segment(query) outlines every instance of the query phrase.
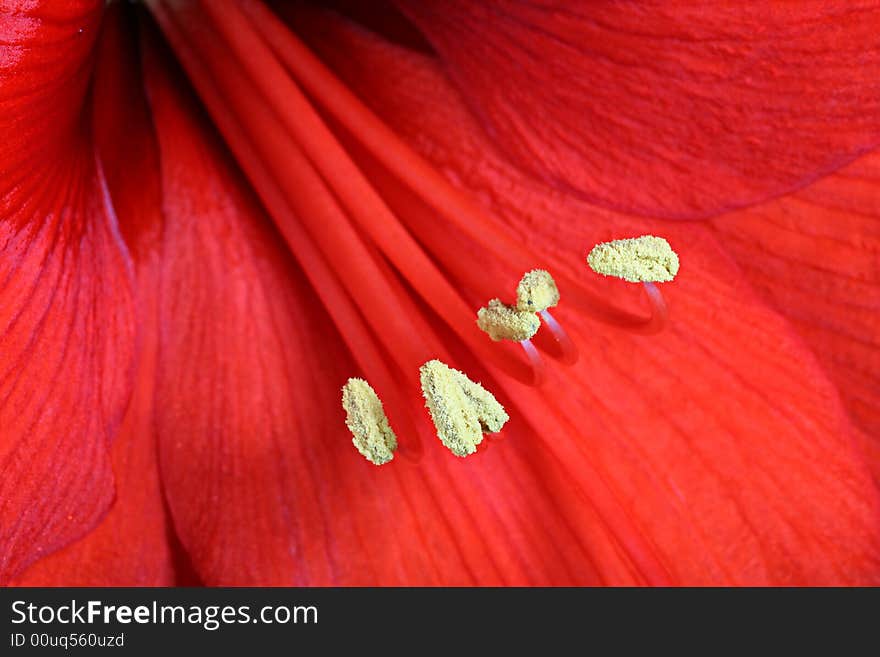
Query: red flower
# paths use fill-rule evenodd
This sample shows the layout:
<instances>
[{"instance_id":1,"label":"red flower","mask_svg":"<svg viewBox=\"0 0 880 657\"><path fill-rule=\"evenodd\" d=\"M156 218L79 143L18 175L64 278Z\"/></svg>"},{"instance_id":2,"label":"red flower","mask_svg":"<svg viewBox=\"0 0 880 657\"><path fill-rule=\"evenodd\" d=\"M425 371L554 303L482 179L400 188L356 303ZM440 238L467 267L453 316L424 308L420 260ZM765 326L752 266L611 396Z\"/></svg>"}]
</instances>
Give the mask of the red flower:
<instances>
[{"instance_id":1,"label":"red flower","mask_svg":"<svg viewBox=\"0 0 880 657\"><path fill-rule=\"evenodd\" d=\"M283 23L255 0L238 3L149 2L150 13L85 1L6 3L0 24L0 580L24 584L695 584L880 583L880 500L877 489L880 350L880 192L880 10L867 4L803 2L786 9L733 1L697 10L680 4L402 2L365 28L326 10L283 6ZM581 350L575 366L549 360L542 388L519 383L520 357L477 332L474 311L490 297L508 295L525 269L544 266L560 279L559 318ZM464 461L449 455L435 438L418 396L418 365L440 355L494 391L512 416L498 443ZM646 337L616 322L613 307L638 309L637 291L591 274L582 260L593 243L647 233L665 236L680 254L681 274L664 289L672 314L666 331ZM423 460L374 467L352 449L339 403L341 385L354 374L373 382L403 443L422 437ZM208 112L200 109L162 39L170 43Z\"/></svg>"}]
</instances>

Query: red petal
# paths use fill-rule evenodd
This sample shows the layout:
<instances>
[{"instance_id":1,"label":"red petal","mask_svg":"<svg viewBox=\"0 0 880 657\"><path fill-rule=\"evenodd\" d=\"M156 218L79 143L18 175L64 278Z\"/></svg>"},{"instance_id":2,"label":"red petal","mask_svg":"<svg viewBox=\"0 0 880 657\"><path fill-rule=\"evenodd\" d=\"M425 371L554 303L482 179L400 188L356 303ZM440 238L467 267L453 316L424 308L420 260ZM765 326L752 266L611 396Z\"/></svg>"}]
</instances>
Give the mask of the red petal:
<instances>
[{"instance_id":1,"label":"red petal","mask_svg":"<svg viewBox=\"0 0 880 657\"><path fill-rule=\"evenodd\" d=\"M130 10L120 3L113 3L104 15L93 82L93 110L95 139L103 167L107 172L109 192L120 221L120 228L134 254L137 283L137 303L140 313L138 328L138 357L135 388L112 450L112 464L117 484L117 500L101 524L84 538L29 568L15 583L24 586L167 586L175 583L172 552L169 543L169 530L158 470L153 401L158 333L158 249L162 225L158 155L141 79L135 41L131 37L137 27Z\"/></svg>"},{"instance_id":2,"label":"red petal","mask_svg":"<svg viewBox=\"0 0 880 657\"><path fill-rule=\"evenodd\" d=\"M114 497L109 457L109 441L114 436L131 391L133 328L130 267L81 109L91 68L88 64L100 16L101 2L35 3L6 3L0 18L0 176L0 295L0 545L0 581L4 581L29 563L83 535L103 516Z\"/></svg>"},{"instance_id":3,"label":"red petal","mask_svg":"<svg viewBox=\"0 0 880 657\"><path fill-rule=\"evenodd\" d=\"M582 361L571 369L553 368L545 395L502 381L517 414L539 430L540 445L505 444L499 451L535 454L540 448L567 467L571 485L600 510L612 508L596 495L603 483L626 512L620 515L636 527L677 583L792 584L880 582L880 501L854 430L834 389L810 352L784 319L761 302L708 227L634 218L605 211L523 177L497 156L432 62L333 23L297 16L296 24L333 67L398 130L459 183L480 193L484 203L503 218L508 231L523 237L539 262L551 262L553 271L579 276L590 288L622 304L639 301L633 286L612 283L588 273L582 259L591 244L611 238L647 233L664 234L681 255L682 270L675 282L663 288L673 314L669 330L652 338L635 336L594 321L589 311L563 299L558 316L580 344ZM479 288L483 280L509 281L517 275L470 243L475 272L461 283ZM622 519L603 513L605 538L636 560L637 537L607 523ZM433 255L445 264L455 261L455 229L444 224L444 235ZM590 521L573 506L561 503L571 525L578 528ZM411 209L398 215L411 226L423 220ZM394 200L393 187L382 192Z\"/></svg>"},{"instance_id":4,"label":"red petal","mask_svg":"<svg viewBox=\"0 0 880 657\"><path fill-rule=\"evenodd\" d=\"M792 324L811 347L837 387L852 416L873 439L876 462L880 467L880 314L880 154L874 153L797 193L769 203L718 218L713 223L726 247L736 258L748 278Z\"/></svg>"},{"instance_id":5,"label":"red petal","mask_svg":"<svg viewBox=\"0 0 880 657\"><path fill-rule=\"evenodd\" d=\"M880 8L869 2L809 0L782 8L775 4L735 1L699 6L684 2L603 3L589 2L398 1L432 43L465 99L496 143L522 167L562 190L578 192L591 202L641 215L700 218L787 192L837 168L880 142Z\"/></svg>"}]
</instances>

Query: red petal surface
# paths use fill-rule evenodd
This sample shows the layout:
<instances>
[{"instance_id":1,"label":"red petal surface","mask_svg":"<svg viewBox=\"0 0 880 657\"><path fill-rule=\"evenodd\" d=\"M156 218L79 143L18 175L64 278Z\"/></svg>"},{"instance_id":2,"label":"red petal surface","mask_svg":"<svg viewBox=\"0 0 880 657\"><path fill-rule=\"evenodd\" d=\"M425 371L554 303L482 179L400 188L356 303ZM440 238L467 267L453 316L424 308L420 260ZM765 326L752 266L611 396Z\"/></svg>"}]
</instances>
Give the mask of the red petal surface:
<instances>
[{"instance_id":1,"label":"red petal surface","mask_svg":"<svg viewBox=\"0 0 880 657\"><path fill-rule=\"evenodd\" d=\"M880 154L872 153L849 166L797 193L772 202L718 218L712 223L728 251L736 258L746 276L792 324L811 347L836 384L852 416L873 439L875 449L880 449Z\"/></svg>"},{"instance_id":2,"label":"red petal surface","mask_svg":"<svg viewBox=\"0 0 880 657\"><path fill-rule=\"evenodd\" d=\"M119 3L112 4L104 15L93 81L93 118L95 143L108 180L108 187L123 235L134 256L139 317L137 340L138 352L135 389L110 455L118 491L115 503L101 524L84 538L29 568L15 583L26 586L162 586L176 583L169 531L158 468L153 401L158 331L158 259L162 224L158 155L141 79L136 39L137 25L131 11Z\"/></svg>"},{"instance_id":3,"label":"red petal surface","mask_svg":"<svg viewBox=\"0 0 880 657\"><path fill-rule=\"evenodd\" d=\"M0 240L0 581L5 581L29 563L83 535L97 523L114 499L109 447L130 395L133 336L131 271L89 133L89 122L82 109L91 70L90 55L97 34L102 2L6 2L0 10Z\"/></svg>"},{"instance_id":4,"label":"red petal surface","mask_svg":"<svg viewBox=\"0 0 880 657\"><path fill-rule=\"evenodd\" d=\"M331 21L292 17L299 31L379 114L460 184L474 191L535 254L536 260L552 263L552 270L579 276L586 286L622 304L639 304L637 289L589 274L582 260L596 241L645 233L664 234L681 255L682 270L675 282L663 288L673 314L668 331L648 339L593 321L589 313L564 299L557 314L581 347L582 361L570 369L553 367L544 394L500 380L513 404L513 415L527 420L537 433L527 449L508 441L496 451L534 455L542 450L565 465L571 486L596 508L605 508L594 479L600 478L676 583L783 584L877 582L880 577L880 506L860 442L836 391L810 350L784 318L763 303L709 227L669 223L611 213L520 175L495 153L433 62ZM477 245L456 241L454 229L443 225L450 246L434 253L443 263L455 261L450 251L469 247L475 258L475 274L461 278L462 287L478 288L485 279L509 287L516 274L486 256ZM638 537L605 525L607 539L633 558ZM590 521L579 513L589 507L558 503L573 527ZM382 193L401 208L403 194L389 182ZM411 207L403 221L419 222Z\"/></svg>"},{"instance_id":5,"label":"red petal surface","mask_svg":"<svg viewBox=\"0 0 880 657\"><path fill-rule=\"evenodd\" d=\"M494 0L490 2L401 0L397 3L421 28L495 143L524 168L562 190L582 194L587 200L608 207L652 216L703 217L787 192L835 169L880 142L880 8L873 1L809 0L788 4L733 1L706 3L651 1L631 3Z\"/></svg>"}]
</instances>

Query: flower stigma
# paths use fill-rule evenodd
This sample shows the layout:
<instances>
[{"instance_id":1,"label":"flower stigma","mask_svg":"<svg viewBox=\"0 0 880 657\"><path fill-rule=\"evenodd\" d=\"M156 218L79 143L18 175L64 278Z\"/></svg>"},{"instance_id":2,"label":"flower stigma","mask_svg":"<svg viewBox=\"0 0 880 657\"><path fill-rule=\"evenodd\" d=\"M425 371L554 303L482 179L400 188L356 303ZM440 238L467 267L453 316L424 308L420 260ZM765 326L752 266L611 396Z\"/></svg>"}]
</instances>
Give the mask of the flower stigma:
<instances>
[{"instance_id":1,"label":"flower stigma","mask_svg":"<svg viewBox=\"0 0 880 657\"><path fill-rule=\"evenodd\" d=\"M390 462L393 458L393 453L397 446L397 438L390 426L381 401L367 381L357 378L349 378L342 390L342 404L347 414L346 424L353 435L353 443L357 450L369 461L377 466Z\"/></svg>"},{"instance_id":2,"label":"flower stigma","mask_svg":"<svg viewBox=\"0 0 880 657\"><path fill-rule=\"evenodd\" d=\"M679 269L679 258L664 238L648 235L640 237L616 240L598 244L592 249L587 258L588 265L597 273L621 278L630 282L667 282L673 280Z\"/></svg>"},{"instance_id":3,"label":"flower stigma","mask_svg":"<svg viewBox=\"0 0 880 657\"><path fill-rule=\"evenodd\" d=\"M426 362L420 369L421 385L426 404L437 431L438 438L455 456L464 457L474 453L483 439L483 433L497 433L509 419L509 415L491 393L478 383L472 381L461 371L454 369L436 359Z\"/></svg>"}]
</instances>

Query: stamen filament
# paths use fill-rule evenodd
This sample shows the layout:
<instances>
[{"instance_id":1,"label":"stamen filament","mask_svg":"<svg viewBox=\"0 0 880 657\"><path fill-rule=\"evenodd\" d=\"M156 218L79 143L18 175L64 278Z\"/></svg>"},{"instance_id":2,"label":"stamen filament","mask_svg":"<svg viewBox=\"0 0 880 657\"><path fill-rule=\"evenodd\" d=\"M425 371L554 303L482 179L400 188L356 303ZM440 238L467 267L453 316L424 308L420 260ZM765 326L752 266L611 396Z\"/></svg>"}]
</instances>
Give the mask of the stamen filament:
<instances>
[{"instance_id":1,"label":"stamen filament","mask_svg":"<svg viewBox=\"0 0 880 657\"><path fill-rule=\"evenodd\" d=\"M367 152L414 192L417 197L455 226L473 242L484 248L496 259L514 271L526 271L534 265L535 257L510 235L500 222L492 219L468 194L457 188L428 161L406 143L377 116L265 5L255 0L243 0L241 8L277 55L286 68L323 108L366 148ZM589 291L575 278L556 271L554 275L564 289L568 303L602 322L636 332L654 332L653 317L647 319L610 305L605 298ZM455 249L446 248L445 237L435 230L436 222L416 207L415 198L398 199L408 207L402 218L439 260L460 278L468 274L473 262L462 260ZM489 297L494 294L491 281L476 281L481 296Z\"/></svg>"},{"instance_id":2,"label":"stamen filament","mask_svg":"<svg viewBox=\"0 0 880 657\"><path fill-rule=\"evenodd\" d=\"M533 374L522 363L506 358L497 350L489 349L470 320L470 309L461 297L390 210L326 125L299 88L287 75L275 56L234 3L206 3L202 6L263 95L275 109L279 119L348 211L349 215L374 241L423 297L473 351L486 361L522 381L529 383Z\"/></svg>"},{"instance_id":3,"label":"stamen filament","mask_svg":"<svg viewBox=\"0 0 880 657\"><path fill-rule=\"evenodd\" d=\"M370 153L446 217L467 230L467 234L476 238L485 228L490 233L479 237L481 241L495 241L504 248L497 248L497 255L509 261L521 272L527 268L515 260L528 263L532 256L500 228L485 220L485 214L469 197L452 186L433 165L412 149L378 117L329 70L317 56L262 3L251 0L245 0L241 6L290 72L333 116L364 144ZM504 254L514 254L519 257L507 258Z\"/></svg>"},{"instance_id":4,"label":"stamen filament","mask_svg":"<svg viewBox=\"0 0 880 657\"><path fill-rule=\"evenodd\" d=\"M668 308L664 298L657 284L653 282L644 282L643 286L651 306L652 313L650 318L639 332L646 334L655 334L660 332L665 328L668 323Z\"/></svg>"},{"instance_id":5,"label":"stamen filament","mask_svg":"<svg viewBox=\"0 0 880 657\"><path fill-rule=\"evenodd\" d=\"M530 339L519 341L529 361L534 372L535 381L534 386L541 386L544 382L546 378L546 373L544 363L539 353Z\"/></svg>"},{"instance_id":6,"label":"stamen filament","mask_svg":"<svg viewBox=\"0 0 880 657\"><path fill-rule=\"evenodd\" d=\"M563 328L550 313L549 309L545 309L539 313L550 331L558 349L558 354L550 352L550 355L555 357L557 355L562 362L569 365L576 363L579 357L579 352L576 345Z\"/></svg>"},{"instance_id":7,"label":"stamen filament","mask_svg":"<svg viewBox=\"0 0 880 657\"><path fill-rule=\"evenodd\" d=\"M257 152L251 162L252 168L262 167L275 181L290 210L275 218L281 231L295 231L298 238L289 240L292 250L298 249L303 242L317 245L333 271L353 272L346 280L349 294L376 333L390 336L397 347L391 355L404 372L435 351L422 342L420 333L413 328L406 313L395 303L397 296L392 292L387 278L379 271L375 260L331 195L325 184L309 162L291 141L272 113L260 102L255 90L248 89L250 82L219 42L211 40L209 31L203 29L186 33L199 46L194 52L200 53L209 67L222 67L222 75L200 75L198 82L213 81L221 93L212 97L209 108L213 115L226 116L229 109L245 133L243 147L254 146ZM302 230L303 222L309 231L306 235Z\"/></svg>"},{"instance_id":8,"label":"stamen filament","mask_svg":"<svg viewBox=\"0 0 880 657\"><path fill-rule=\"evenodd\" d=\"M403 402L398 392L398 377L392 374L374 336L349 296L287 203L280 189L253 146L253 141L246 136L240 123L230 111L202 62L188 44L176 22L159 3L152 5L153 12L210 111L215 122L263 202L272 215L288 246L315 290L361 370L368 373L378 391L389 403L388 413L392 418L393 424L403 429L398 452L406 460L416 463L420 461L423 453L416 411Z\"/></svg>"}]
</instances>

